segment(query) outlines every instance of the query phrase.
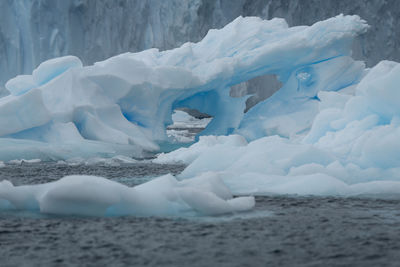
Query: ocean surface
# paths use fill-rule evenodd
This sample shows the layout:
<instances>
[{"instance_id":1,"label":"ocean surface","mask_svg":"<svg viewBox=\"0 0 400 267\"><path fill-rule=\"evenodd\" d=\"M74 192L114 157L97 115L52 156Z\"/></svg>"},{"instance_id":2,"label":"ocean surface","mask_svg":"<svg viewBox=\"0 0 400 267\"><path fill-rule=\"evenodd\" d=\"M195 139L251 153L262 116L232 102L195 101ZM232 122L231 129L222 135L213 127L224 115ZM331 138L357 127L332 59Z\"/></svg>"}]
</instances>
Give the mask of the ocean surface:
<instances>
[{"instance_id":1,"label":"ocean surface","mask_svg":"<svg viewBox=\"0 0 400 267\"><path fill-rule=\"evenodd\" d=\"M256 198L256 208L251 212L226 216L181 218L138 217L131 216L106 218L88 217L66 217L43 215L29 212L7 211L0 211L0 266L202 266L400 266L400 200L360 198L270 196ZM66 175L77 174L87 174L101 176L132 186L147 181L152 177L168 173L178 174L185 167L181 165L160 165L149 163L119 164L113 166L109 164L87 164L21 163L0 168L0 180L7 179L16 185L42 183L56 180Z\"/></svg>"}]
</instances>

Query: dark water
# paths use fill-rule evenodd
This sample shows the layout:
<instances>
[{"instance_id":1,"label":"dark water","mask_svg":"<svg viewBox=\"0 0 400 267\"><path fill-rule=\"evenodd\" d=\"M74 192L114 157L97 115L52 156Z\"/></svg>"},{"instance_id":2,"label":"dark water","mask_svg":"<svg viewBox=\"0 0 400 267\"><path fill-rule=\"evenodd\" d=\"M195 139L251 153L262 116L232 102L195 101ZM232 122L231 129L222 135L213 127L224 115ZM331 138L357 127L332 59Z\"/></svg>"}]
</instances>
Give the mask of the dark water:
<instances>
[{"instance_id":1,"label":"dark water","mask_svg":"<svg viewBox=\"0 0 400 267\"><path fill-rule=\"evenodd\" d=\"M0 212L0 266L258 266L400 266L400 200L353 199L310 197L281 197L258 197L255 211L245 214L212 218L155 218L127 217L107 218L61 217L37 215L31 213L11 212ZM52 181L68 174L87 174L100 175L132 185L143 182L151 175L158 175L168 172L179 173L184 166L174 165L134 164L115 167L98 165L94 166L62 166L54 164L33 164L0 168L0 180L7 178L15 184L22 184Z\"/></svg>"},{"instance_id":2,"label":"dark water","mask_svg":"<svg viewBox=\"0 0 400 267\"><path fill-rule=\"evenodd\" d=\"M30 164L26 163L19 165L6 165L6 167L0 168L0 181L4 179L11 181L14 185L35 184L44 183L54 181L68 175L75 175L79 174L84 175L92 175L104 177L130 185L130 186L143 183L149 177L154 177L169 173L176 174L180 173L184 169L183 165L170 165L145 163L125 164L119 164L115 166L111 166L107 164L94 164L90 165L80 164L75 164L39 163Z\"/></svg>"}]
</instances>

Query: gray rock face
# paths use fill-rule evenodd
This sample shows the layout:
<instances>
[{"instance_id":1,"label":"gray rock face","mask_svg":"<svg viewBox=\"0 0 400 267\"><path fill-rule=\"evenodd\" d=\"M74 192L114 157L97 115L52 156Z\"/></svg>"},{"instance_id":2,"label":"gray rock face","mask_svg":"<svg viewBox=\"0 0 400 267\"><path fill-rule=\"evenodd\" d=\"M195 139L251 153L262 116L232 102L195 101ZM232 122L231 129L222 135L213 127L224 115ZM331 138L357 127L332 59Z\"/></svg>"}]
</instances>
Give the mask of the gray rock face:
<instances>
[{"instance_id":1,"label":"gray rock face","mask_svg":"<svg viewBox=\"0 0 400 267\"><path fill-rule=\"evenodd\" d=\"M18 74L29 73L39 64L46 59L69 54L79 56L86 65L123 52L134 52L153 47L163 49L170 49L189 41L196 42L202 39L210 28L221 28L238 16L257 16L267 19L274 17L284 17L291 26L309 24L340 14L358 14L372 26L369 32L359 38L354 45L354 58L365 60L369 67L384 59L400 61L400 1L394 0L275 0L109 0L2 0L0 4L0 91L6 81ZM269 81L269 78L261 78L243 85L248 89L241 89L255 94L252 101L259 101L271 93L264 91L263 80Z\"/></svg>"}]
</instances>

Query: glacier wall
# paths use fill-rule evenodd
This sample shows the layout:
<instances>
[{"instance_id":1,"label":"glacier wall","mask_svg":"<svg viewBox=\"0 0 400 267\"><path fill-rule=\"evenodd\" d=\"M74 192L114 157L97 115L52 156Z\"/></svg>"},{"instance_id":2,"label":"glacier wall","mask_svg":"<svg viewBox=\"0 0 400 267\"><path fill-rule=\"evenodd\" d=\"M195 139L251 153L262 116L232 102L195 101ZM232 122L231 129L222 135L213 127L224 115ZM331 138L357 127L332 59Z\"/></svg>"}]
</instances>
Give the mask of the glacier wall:
<instances>
[{"instance_id":1,"label":"glacier wall","mask_svg":"<svg viewBox=\"0 0 400 267\"><path fill-rule=\"evenodd\" d=\"M285 18L289 25L310 25L317 21L329 18L340 13L349 14L358 14L372 26L370 30L356 40L353 48L354 58L365 60L368 66L372 66L383 59L400 60L400 37L395 29L400 28L400 2L395 0L375 0L371 1L361 0L350 1L342 0L330 1L312 0L308 1L294 0L190 0L170 0L166 1L150 0L96 0L5 0L0 2L0 89L6 81L18 74L28 74L43 61L55 57L66 55L76 55L87 65L102 60L123 52L135 52L154 47L164 50L179 46L188 41L196 42L202 39L210 28L221 28L240 15L247 16L258 16L265 19L276 17ZM243 85L252 93L256 93L252 104L270 95L272 91L265 90L265 84L271 80L262 78Z\"/></svg>"}]
</instances>

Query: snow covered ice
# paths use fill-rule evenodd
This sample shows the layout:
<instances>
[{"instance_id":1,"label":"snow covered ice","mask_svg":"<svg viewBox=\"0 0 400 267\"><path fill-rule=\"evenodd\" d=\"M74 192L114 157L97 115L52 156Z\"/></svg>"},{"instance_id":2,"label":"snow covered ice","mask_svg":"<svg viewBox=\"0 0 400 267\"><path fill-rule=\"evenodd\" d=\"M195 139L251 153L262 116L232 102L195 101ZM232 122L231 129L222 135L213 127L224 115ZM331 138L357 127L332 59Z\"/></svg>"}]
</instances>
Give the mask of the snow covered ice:
<instances>
[{"instance_id":1,"label":"snow covered ice","mask_svg":"<svg viewBox=\"0 0 400 267\"><path fill-rule=\"evenodd\" d=\"M16 159L67 160L73 158L113 157L117 155L140 157L144 151L159 151L161 142L172 142L165 131L172 122L173 111L182 108L190 108L211 115L212 119L200 134L199 141L191 146L159 155L153 162L160 163L182 162L189 165L178 177L166 176L134 188L130 188L101 178L80 176L67 177L50 184L16 187L4 180L0 186L0 194L5 208L33 209L51 213L102 215L127 214L168 215L189 212L216 214L250 209L255 204L252 197L232 198L232 195L246 195L283 194L353 196L357 195L400 196L400 113L399 104L400 64L393 62L383 61L371 69L366 69L364 63L351 59L351 45L354 38L368 29L367 23L357 16L341 15L309 26L288 27L283 19L262 20L254 17L238 18L220 30L211 30L200 43L187 43L178 48L162 52L152 49L137 53L125 53L84 68L78 58L71 56L44 61L31 75L18 76L5 84L11 95L0 98L0 160L5 161ZM276 75L283 87L270 97L244 113L246 97L230 98L229 90L233 86L265 74ZM175 115L176 124L188 117L178 111ZM98 188L89 194L88 188Z\"/></svg>"}]
</instances>

